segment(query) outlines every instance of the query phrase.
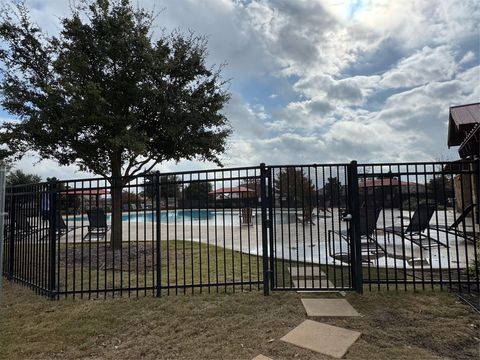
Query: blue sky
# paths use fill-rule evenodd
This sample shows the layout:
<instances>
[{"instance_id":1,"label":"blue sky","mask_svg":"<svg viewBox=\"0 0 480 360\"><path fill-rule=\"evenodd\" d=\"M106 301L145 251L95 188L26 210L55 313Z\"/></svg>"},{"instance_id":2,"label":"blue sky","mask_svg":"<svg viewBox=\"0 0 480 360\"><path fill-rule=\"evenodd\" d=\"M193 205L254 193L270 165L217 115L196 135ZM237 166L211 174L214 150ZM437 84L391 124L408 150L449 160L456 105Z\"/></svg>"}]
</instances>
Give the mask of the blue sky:
<instances>
[{"instance_id":1,"label":"blue sky","mask_svg":"<svg viewBox=\"0 0 480 360\"><path fill-rule=\"evenodd\" d=\"M223 159L225 166L255 165L261 162L283 164L361 161L365 162L456 159L456 151L446 149L448 106L480 101L480 9L476 1L381 0L377 1L256 0L251 1L215 0L188 0L168 1L138 0L139 5L149 9L163 10L157 18L158 28L193 30L208 37L210 64L228 63L223 74L231 79L230 88L232 98L225 111L234 131ZM34 20L51 34L58 31L58 18L68 13L68 1L30 0ZM45 177L55 175L61 178L85 176L73 167L60 168L51 160L35 165L36 158L32 153L19 163L18 167ZM165 171L213 167L212 163L182 162L161 164L158 169ZM0 110L0 118L7 119L9 115Z\"/></svg>"}]
</instances>

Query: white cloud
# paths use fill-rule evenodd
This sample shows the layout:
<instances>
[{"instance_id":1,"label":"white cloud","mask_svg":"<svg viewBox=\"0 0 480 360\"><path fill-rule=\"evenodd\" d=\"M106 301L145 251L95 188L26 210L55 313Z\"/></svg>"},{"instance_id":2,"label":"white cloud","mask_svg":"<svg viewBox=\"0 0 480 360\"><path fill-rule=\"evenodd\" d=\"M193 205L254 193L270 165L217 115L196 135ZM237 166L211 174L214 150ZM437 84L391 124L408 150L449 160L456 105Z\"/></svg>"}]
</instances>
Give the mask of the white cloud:
<instances>
[{"instance_id":1,"label":"white cloud","mask_svg":"<svg viewBox=\"0 0 480 360\"><path fill-rule=\"evenodd\" d=\"M382 86L388 88L409 87L421 85L434 81L439 81L448 80L452 78L457 70L457 66L453 52L449 46L440 46L433 49L427 46L411 55L401 60L395 67L384 74L380 84Z\"/></svg>"},{"instance_id":2,"label":"white cloud","mask_svg":"<svg viewBox=\"0 0 480 360\"><path fill-rule=\"evenodd\" d=\"M238 94L234 93L230 101L227 105L224 111L231 124L234 136L245 137L264 137L266 129L263 125L264 121L268 116L262 106L253 106L247 103Z\"/></svg>"},{"instance_id":3,"label":"white cloud","mask_svg":"<svg viewBox=\"0 0 480 360\"><path fill-rule=\"evenodd\" d=\"M468 51L461 59L459 62L459 64L463 65L464 64L470 63L471 61L475 60L476 57L474 52L472 51Z\"/></svg>"},{"instance_id":4,"label":"white cloud","mask_svg":"<svg viewBox=\"0 0 480 360\"><path fill-rule=\"evenodd\" d=\"M351 8L352 2L345 0L255 0L163 1L143 0L138 3L147 8L167 9L158 16L158 27L190 29L209 37L209 63L228 63L225 75L232 78L232 100L225 110L234 130L224 162L227 166L254 165L260 163L347 162L354 158L360 161L432 160L449 153L446 147L446 128L449 106L478 101L480 97L480 67L478 63L478 24L480 9L475 0L456 1L364 0L359 7ZM67 10L67 2L44 0L35 10L34 16L53 33L59 24L53 15L63 15ZM159 167L163 172L177 169L210 168L214 165L195 162L167 163ZM52 168L51 172L62 172L49 163L42 168ZM62 176L80 176L69 169ZM269 84L280 84L275 89Z\"/></svg>"}]
</instances>

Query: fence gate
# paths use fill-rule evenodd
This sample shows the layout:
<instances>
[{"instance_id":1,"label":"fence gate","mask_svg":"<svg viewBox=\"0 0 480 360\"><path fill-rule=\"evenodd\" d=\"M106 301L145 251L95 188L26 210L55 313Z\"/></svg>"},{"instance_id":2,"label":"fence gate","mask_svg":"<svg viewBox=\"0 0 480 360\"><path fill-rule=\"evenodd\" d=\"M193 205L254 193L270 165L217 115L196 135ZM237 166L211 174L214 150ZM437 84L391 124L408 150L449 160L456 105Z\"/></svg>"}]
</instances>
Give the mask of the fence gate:
<instances>
[{"instance_id":1,"label":"fence gate","mask_svg":"<svg viewBox=\"0 0 480 360\"><path fill-rule=\"evenodd\" d=\"M323 291L354 290L359 280L358 270L355 266L355 254L354 229L355 211L358 211L357 197L349 195L357 190L356 167L351 164L330 164L320 165L304 165L274 166L268 168L269 226L269 250L270 285L273 290L308 290Z\"/></svg>"}]
</instances>

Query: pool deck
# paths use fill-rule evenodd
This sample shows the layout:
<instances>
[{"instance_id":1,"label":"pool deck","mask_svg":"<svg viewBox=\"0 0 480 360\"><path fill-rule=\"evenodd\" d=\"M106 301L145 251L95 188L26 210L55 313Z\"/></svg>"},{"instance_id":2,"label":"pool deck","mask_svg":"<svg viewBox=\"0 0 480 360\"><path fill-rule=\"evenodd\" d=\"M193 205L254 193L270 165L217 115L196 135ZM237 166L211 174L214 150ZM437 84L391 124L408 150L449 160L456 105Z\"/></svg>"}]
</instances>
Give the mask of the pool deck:
<instances>
[{"instance_id":1,"label":"pool deck","mask_svg":"<svg viewBox=\"0 0 480 360\"><path fill-rule=\"evenodd\" d=\"M274 247L275 257L303 262L340 265L343 263L329 255L333 253L347 253L349 246L346 240L341 240L339 234L333 234L332 241L328 242L329 232L347 229L347 223L342 221L339 216L340 211L334 211L330 217L324 217L322 213L314 218L314 224L305 224L298 222L276 223L273 230L275 241ZM474 259L476 254L473 242L467 241L462 237L431 229L423 234L449 245L449 249L432 241L430 249L424 249L408 240L402 241L401 237L392 235L386 236L382 230L377 230L377 241L383 247L389 255L371 259L371 266L386 267L410 268L418 266L421 259L427 260L429 268L447 268L449 263L454 268L463 268ZM226 225L219 221L188 221L161 223L160 230L160 241L181 240L219 246L255 255L262 255L262 229L259 216L253 218L254 225L237 225L232 221ZM156 222L135 221L123 222L123 242L129 241L151 243L156 241ZM387 209L380 214L376 228L381 229L385 226L400 226L402 222L400 211ZM452 224L454 217L452 210L432 215L431 225ZM86 226L61 237L61 243L79 243L87 231ZM404 222L408 222L409 216L408 212L404 212ZM480 238L478 224L475 230L476 237ZM228 215L239 217L239 211ZM374 243L369 249L376 249ZM416 261L405 261L412 258ZM94 236L91 241L97 241ZM426 244L430 243L427 237Z\"/></svg>"}]
</instances>

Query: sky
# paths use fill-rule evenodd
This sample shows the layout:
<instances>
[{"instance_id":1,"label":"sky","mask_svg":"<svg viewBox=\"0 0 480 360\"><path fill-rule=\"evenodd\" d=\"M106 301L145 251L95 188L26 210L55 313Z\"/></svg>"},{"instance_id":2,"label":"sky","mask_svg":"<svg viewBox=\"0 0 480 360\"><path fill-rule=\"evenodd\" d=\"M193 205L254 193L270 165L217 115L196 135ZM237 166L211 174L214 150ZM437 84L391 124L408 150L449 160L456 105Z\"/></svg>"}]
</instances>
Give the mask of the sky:
<instances>
[{"instance_id":1,"label":"sky","mask_svg":"<svg viewBox=\"0 0 480 360\"><path fill-rule=\"evenodd\" d=\"M228 142L228 150L221 158L225 166L252 166L263 162L271 165L345 162L386 162L453 160L459 157L455 148L449 150L446 145L449 106L480 102L480 6L478 1L376 0L248 0L137 0L139 6L161 12L155 21L159 30L191 30L208 37L209 65L227 63L222 75L230 80L229 90L232 96L224 111L231 124L233 133ZM59 31L59 18L69 14L68 0L26 0L34 20L51 35ZM16 167L43 177L52 176L63 179L91 176L77 171L75 166L60 167L53 161L38 161L34 154L28 154ZM178 163L168 162L157 166L160 171L169 171L214 168L215 164L182 161ZM0 109L0 121L11 117Z\"/></svg>"}]
</instances>

